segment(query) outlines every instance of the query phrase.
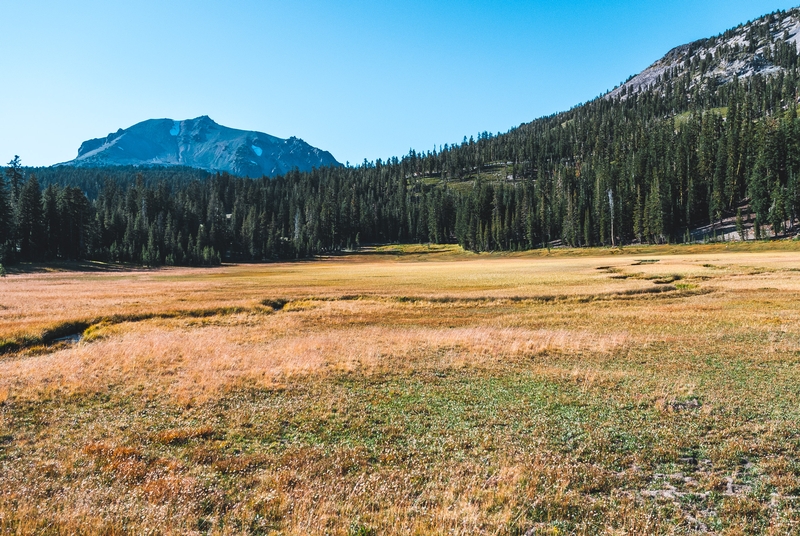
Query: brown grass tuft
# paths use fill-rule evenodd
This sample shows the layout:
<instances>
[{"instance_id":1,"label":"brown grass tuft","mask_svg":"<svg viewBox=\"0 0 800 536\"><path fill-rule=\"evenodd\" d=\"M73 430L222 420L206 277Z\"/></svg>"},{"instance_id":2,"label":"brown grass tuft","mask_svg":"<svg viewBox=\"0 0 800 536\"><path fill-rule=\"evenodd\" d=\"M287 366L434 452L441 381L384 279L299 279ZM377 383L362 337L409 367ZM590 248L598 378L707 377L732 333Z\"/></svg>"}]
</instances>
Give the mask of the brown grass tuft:
<instances>
[{"instance_id":1,"label":"brown grass tuft","mask_svg":"<svg viewBox=\"0 0 800 536\"><path fill-rule=\"evenodd\" d=\"M157 433L153 438L156 442L167 445L181 444L193 439L208 439L214 436L215 432L214 427L206 426L195 428L186 428L165 430Z\"/></svg>"}]
</instances>

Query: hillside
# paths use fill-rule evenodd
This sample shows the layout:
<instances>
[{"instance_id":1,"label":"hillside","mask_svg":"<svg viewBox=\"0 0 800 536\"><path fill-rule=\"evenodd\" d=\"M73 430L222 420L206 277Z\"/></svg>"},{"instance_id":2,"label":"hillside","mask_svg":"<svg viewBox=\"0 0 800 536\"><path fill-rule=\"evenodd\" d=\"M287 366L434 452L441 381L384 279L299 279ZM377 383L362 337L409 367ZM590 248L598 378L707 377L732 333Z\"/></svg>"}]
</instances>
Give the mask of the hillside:
<instances>
[{"instance_id":1,"label":"hillside","mask_svg":"<svg viewBox=\"0 0 800 536\"><path fill-rule=\"evenodd\" d=\"M800 120L797 113L800 78L797 32L798 10L773 14L671 53L619 90L565 112L520 125L504 134L481 133L457 145L353 167L323 167L253 180L222 174L203 179L189 173L167 176L161 171L142 169L142 180L127 171L123 183L104 179L122 175L82 168L60 180L48 174L45 206L55 206L48 217L36 216L38 182L25 190L19 177L11 181L10 205L27 203L33 208L16 214L35 214L8 227L13 233L0 238L6 259L84 257L149 264L208 264L228 260L255 261L313 256L374 243L457 243L469 251L509 251L558 246L580 247L693 242L732 238L747 229L746 238L782 238L797 235L800 206ZM123 143L116 138L85 146L81 160L85 163ZM96 200L83 202L70 185L88 184L98 191ZM651 76L664 65L664 75ZM69 238L57 238L69 228ZM32 244L50 244L37 250Z\"/></svg>"},{"instance_id":2,"label":"hillside","mask_svg":"<svg viewBox=\"0 0 800 536\"><path fill-rule=\"evenodd\" d=\"M682 88L689 91L699 87L724 85L731 82L736 78L743 79L756 75L767 75L786 74L791 68L791 51L796 52L800 41L800 9L793 9L787 12L778 12L751 23L741 25L715 37L700 40L674 48L661 59L608 94L606 98L624 98L648 89L659 91L663 94L677 87L675 81L687 78L688 83Z\"/></svg>"},{"instance_id":3,"label":"hillside","mask_svg":"<svg viewBox=\"0 0 800 536\"><path fill-rule=\"evenodd\" d=\"M253 177L281 175L295 168L306 172L318 166L339 165L330 153L318 149L297 138L281 139L264 133L238 130L219 125L206 116L194 119L181 121L166 119L148 120L110 134L106 137L89 140L81 145L77 158L60 165L98 168L110 166L176 166L191 167L211 171L223 171L236 175Z\"/></svg>"}]
</instances>

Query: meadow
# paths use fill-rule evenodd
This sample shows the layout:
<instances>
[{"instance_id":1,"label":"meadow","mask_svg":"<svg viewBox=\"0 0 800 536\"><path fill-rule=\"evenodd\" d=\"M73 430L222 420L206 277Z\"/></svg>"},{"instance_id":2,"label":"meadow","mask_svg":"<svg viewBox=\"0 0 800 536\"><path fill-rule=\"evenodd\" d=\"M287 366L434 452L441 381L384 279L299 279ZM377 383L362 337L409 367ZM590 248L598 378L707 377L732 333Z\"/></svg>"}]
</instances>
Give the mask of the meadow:
<instances>
[{"instance_id":1,"label":"meadow","mask_svg":"<svg viewBox=\"0 0 800 536\"><path fill-rule=\"evenodd\" d=\"M228 265L213 269L128 270L89 264L78 270L31 267L0 279L0 534L505 534L518 535L615 534L800 534L800 243L753 243L546 251L515 254L471 254L450 246L382 247L344 256L274 264Z\"/></svg>"}]
</instances>

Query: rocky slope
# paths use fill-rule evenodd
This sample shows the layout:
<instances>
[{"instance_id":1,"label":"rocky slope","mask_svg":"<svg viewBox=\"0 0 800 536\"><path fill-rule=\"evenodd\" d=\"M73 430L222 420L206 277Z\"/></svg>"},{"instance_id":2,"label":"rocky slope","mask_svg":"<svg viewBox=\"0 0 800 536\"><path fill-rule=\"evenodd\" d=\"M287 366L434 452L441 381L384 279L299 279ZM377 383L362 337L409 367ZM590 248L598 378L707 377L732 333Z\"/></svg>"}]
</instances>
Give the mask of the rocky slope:
<instances>
[{"instance_id":1,"label":"rocky slope","mask_svg":"<svg viewBox=\"0 0 800 536\"><path fill-rule=\"evenodd\" d=\"M701 40L674 48L661 59L642 72L607 94L606 98L626 98L632 94L653 88L665 90L669 87L674 88L677 81L684 82L684 90L691 92L696 88L711 84L725 84L736 78L742 79L758 74L777 74L786 70L782 65L789 47L797 53L800 40L800 7L784 12L777 12L730 30L716 37Z\"/></svg>"},{"instance_id":2,"label":"rocky slope","mask_svg":"<svg viewBox=\"0 0 800 536\"><path fill-rule=\"evenodd\" d=\"M283 139L259 132L238 130L219 125L206 116L190 120L154 119L139 123L127 129L122 129L103 138L88 140L81 145L76 159L59 165L86 167L100 167L126 165L143 166L162 166L177 165L230 173L235 175L253 177L281 175L295 168L306 171L316 167L340 165L330 153L316 148L297 138Z\"/></svg>"}]
</instances>

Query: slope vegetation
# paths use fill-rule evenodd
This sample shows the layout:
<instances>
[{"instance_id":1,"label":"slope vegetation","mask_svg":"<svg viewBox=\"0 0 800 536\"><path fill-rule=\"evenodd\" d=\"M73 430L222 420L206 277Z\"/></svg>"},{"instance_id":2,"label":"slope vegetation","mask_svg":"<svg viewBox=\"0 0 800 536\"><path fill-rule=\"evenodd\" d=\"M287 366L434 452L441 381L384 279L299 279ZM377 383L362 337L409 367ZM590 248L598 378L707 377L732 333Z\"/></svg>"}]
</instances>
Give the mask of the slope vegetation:
<instances>
[{"instance_id":1,"label":"slope vegetation","mask_svg":"<svg viewBox=\"0 0 800 536\"><path fill-rule=\"evenodd\" d=\"M699 241L722 237L767 238L795 236L800 212L800 121L797 110L800 87L800 57L797 46L798 10L773 14L673 53L657 64L660 75L644 74L616 92L563 113L524 124L504 134L483 133L460 144L354 167L325 167L252 181L219 174L209 180L154 184L145 180L104 186L93 204L81 203L62 214L71 214L69 243L80 244L79 256L151 264L206 264L226 260L258 260L305 257L375 243L456 242L471 251L519 250L557 245L586 246ZM76 255L72 246L66 254L57 247L64 224L55 216L42 226L34 215L9 227L18 234L0 237L7 258L45 259ZM36 213L36 185L28 189L31 208L16 214ZM37 251L28 244L57 244Z\"/></svg>"}]
</instances>

